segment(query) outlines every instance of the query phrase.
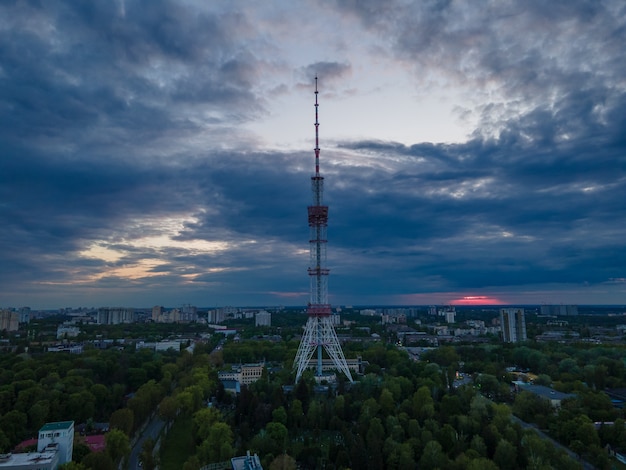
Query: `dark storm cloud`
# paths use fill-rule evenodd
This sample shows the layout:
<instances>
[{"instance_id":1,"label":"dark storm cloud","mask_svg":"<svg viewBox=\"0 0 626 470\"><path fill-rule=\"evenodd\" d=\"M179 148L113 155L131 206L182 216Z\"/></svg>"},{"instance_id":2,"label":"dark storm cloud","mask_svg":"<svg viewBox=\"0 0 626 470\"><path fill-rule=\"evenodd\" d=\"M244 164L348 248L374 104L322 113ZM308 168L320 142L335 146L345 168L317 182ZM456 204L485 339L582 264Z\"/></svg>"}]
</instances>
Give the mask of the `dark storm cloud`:
<instances>
[{"instance_id":1,"label":"dark storm cloud","mask_svg":"<svg viewBox=\"0 0 626 470\"><path fill-rule=\"evenodd\" d=\"M332 82L346 77L351 71L351 67L349 63L329 62L316 62L318 63L310 64L301 70L301 74L306 81L306 86L309 86L315 77L323 77L326 82Z\"/></svg>"},{"instance_id":2,"label":"dark storm cloud","mask_svg":"<svg viewBox=\"0 0 626 470\"><path fill-rule=\"evenodd\" d=\"M211 15L188 11L176 2L159 2L158 8L151 2L128 2L123 13L116 2L57 2L6 4L0 6L1 14L10 20L10 27L0 30L0 62L2 66L0 100L7 112L2 114L2 131L8 139L29 137L34 143L50 145L72 132L72 140L136 140L138 131L151 140L161 132L189 131L192 109L183 117L172 110L179 100L194 105L203 104L205 112L213 108L215 119L229 123L235 115L238 121L248 119L261 108L248 88L256 72L256 61L243 44L232 41L238 31L251 29L240 14ZM90 134L95 127L99 135Z\"/></svg>"},{"instance_id":3,"label":"dark storm cloud","mask_svg":"<svg viewBox=\"0 0 626 470\"><path fill-rule=\"evenodd\" d=\"M375 180L350 169L351 178L336 197L343 202L336 217L343 226L336 242L346 247L355 245L362 249L365 256L374 256L389 249L407 275L406 281L420 279L427 273L445 278L457 288L478 288L488 286L508 286L547 282L581 283L588 282L600 283L621 275L626 258L621 221L626 217L626 210L622 202L626 196L626 147L615 132L614 123L601 125L591 116L592 108L578 107L573 119L590 122L565 142L558 142L556 126L536 126L537 116L524 116L516 122L510 121L507 129L498 140L475 139L464 144L448 145L421 144L408 147L377 142L361 142L345 145L352 151L371 153L387 160L394 158L401 162L394 172L378 171ZM367 188L357 202L348 195L359 188ZM370 213L376 213L377 224L371 224Z\"/></svg>"},{"instance_id":4,"label":"dark storm cloud","mask_svg":"<svg viewBox=\"0 0 626 470\"><path fill-rule=\"evenodd\" d=\"M622 275L626 259L621 222L626 215L622 201L626 196L626 147L623 135L626 92L621 84L626 71L621 44L626 43L626 6L621 2L545 2L461 4L457 2L347 2L338 1L339 10L358 16L370 30L385 36L399 59L412 61L419 74L436 71L464 82L480 95L488 85L495 93L495 100L482 106L482 124L468 143L453 145L418 144L410 147L381 142L351 142L343 148L399 162L393 171L378 171L375 180L351 170L352 180L343 186L340 198L345 201L354 189L368 187L354 206L341 206L339 218L345 226L340 241L346 247L352 242L347 227L360 227L353 241L371 255L395 246L392 255L410 254L400 262L410 284L424 282L426 272L447 280L457 288L556 282L571 283L601 283ZM381 224L370 224L369 209L382 217Z\"/></svg>"},{"instance_id":5,"label":"dark storm cloud","mask_svg":"<svg viewBox=\"0 0 626 470\"><path fill-rule=\"evenodd\" d=\"M443 71L447 77L474 87L474 91L480 94L485 87L492 87L497 94L503 92L511 98L523 99L525 107L541 104L553 106L573 89L595 89L599 92L613 85L626 71L626 66L622 60L622 45L626 39L624 21L626 6L620 1L588 2L512 2L508 3L484 1L472 4L447 1L408 2L366 2L336 1L339 11L354 14L391 44L397 57L412 63L419 78L427 77L438 71Z\"/></svg>"},{"instance_id":6,"label":"dark storm cloud","mask_svg":"<svg viewBox=\"0 0 626 470\"><path fill-rule=\"evenodd\" d=\"M269 112L255 85L268 69L286 67L279 58L259 55L266 39L244 13L204 11L178 1L72 1L0 3L0 278L4 297L14 291L64 303L63 296L78 294L133 305L165 302L153 296L199 302L259 301L269 290L295 294L294 303L305 303L307 248L306 205L310 203L309 182L313 153L258 150L256 140L241 126ZM503 290L544 283L552 285L623 285L626 262L623 221L626 215L626 96L622 47L626 40L625 6L620 2L482 2L478 6L444 1L412 2L335 2L336 12L357 17L379 40L377 46L411 69L423 87L440 78L472 90L480 125L466 143L405 145L386 141L383 133L361 141L344 141L323 150L326 199L330 207L329 256L331 295L352 300L380 292L386 295L499 287ZM312 77L319 74L326 90L355 88L346 85L356 68L352 59L338 60L328 59L291 67L297 86L312 92ZM396 116L389 116L389 126L399 125Z\"/></svg>"},{"instance_id":7,"label":"dark storm cloud","mask_svg":"<svg viewBox=\"0 0 626 470\"><path fill-rule=\"evenodd\" d=\"M1 202L2 230L3 282L15 284L28 281L68 282L102 268L103 261L75 257L77 252L86 248L90 240L114 241L151 234L144 224L137 234L127 221L148 216L155 218L198 211L206 202L215 217L221 217L234 204L219 186L233 184L224 174L217 180L209 161L236 159L232 154L212 153L202 164L191 154L171 155L181 139L197 135L199 128L194 116L199 104L211 123L220 124L219 139L240 138L227 127L249 119L263 108L249 89L259 64L246 46L246 35L255 33L243 15L235 13L213 14L195 12L176 2L27 2L1 4L0 16L4 18L0 34L0 82ZM107 265L113 268L162 254L143 249L134 257L132 247L124 244L125 257ZM209 140L216 130L202 129ZM191 166L181 165L179 159L191 159ZM233 221L234 233L245 226Z\"/></svg>"},{"instance_id":8,"label":"dark storm cloud","mask_svg":"<svg viewBox=\"0 0 626 470\"><path fill-rule=\"evenodd\" d=\"M207 209L206 214L195 223L190 223L176 240L182 241L195 239L220 240L224 235L254 238L272 237L276 230L276 217L287 220L279 226L281 236L296 239L301 228L293 205L278 205L275 201L300 199L300 208L307 203L302 191L296 190L296 178L286 178L282 185L275 182L290 171L282 155L243 155L222 153L207 160L198 160L184 167L156 166L148 168L134 164L99 161L77 165L72 161L54 161L13 154L14 159L3 159L1 182L2 192L2 216L6 223L3 233L2 254L5 258L19 258L36 263L38 247L60 255L81 249L83 241L99 237L111 240L153 235L144 231L135 234L126 221L148 214L155 217ZM210 162L238 160L238 164L221 167ZM126 256L119 264L129 263L133 257L131 248ZM146 257L146 251L138 250L137 256ZM38 277L37 272L29 271L23 274ZM170 255L177 258L177 250L170 249ZM226 264L230 261L225 256L221 263ZM266 164L273 159L278 165Z\"/></svg>"}]
</instances>

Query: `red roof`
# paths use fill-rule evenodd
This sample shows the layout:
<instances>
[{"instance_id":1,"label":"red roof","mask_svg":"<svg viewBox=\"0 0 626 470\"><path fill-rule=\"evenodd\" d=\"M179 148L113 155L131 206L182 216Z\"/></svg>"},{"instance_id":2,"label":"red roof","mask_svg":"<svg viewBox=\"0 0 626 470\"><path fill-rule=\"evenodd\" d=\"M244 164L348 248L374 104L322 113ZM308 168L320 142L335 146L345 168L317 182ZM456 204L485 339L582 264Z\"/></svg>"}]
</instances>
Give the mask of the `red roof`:
<instances>
[{"instance_id":1,"label":"red roof","mask_svg":"<svg viewBox=\"0 0 626 470\"><path fill-rule=\"evenodd\" d=\"M15 448L15 452L20 452L27 447L32 446L34 445L36 449L38 443L38 439L37 438L33 438L31 439L25 440L18 444Z\"/></svg>"},{"instance_id":2,"label":"red roof","mask_svg":"<svg viewBox=\"0 0 626 470\"><path fill-rule=\"evenodd\" d=\"M94 435L82 436L82 441L89 447L92 452L97 452L104 451L106 446L104 433L99 435ZM15 452L20 452L29 446L33 446L37 447L38 441L37 437L32 439L29 439L22 442L15 447Z\"/></svg>"},{"instance_id":3,"label":"red roof","mask_svg":"<svg viewBox=\"0 0 626 470\"><path fill-rule=\"evenodd\" d=\"M97 452L104 451L106 446L105 441L105 437L104 433L99 435L89 435L83 437L85 444L89 447L92 452Z\"/></svg>"}]
</instances>

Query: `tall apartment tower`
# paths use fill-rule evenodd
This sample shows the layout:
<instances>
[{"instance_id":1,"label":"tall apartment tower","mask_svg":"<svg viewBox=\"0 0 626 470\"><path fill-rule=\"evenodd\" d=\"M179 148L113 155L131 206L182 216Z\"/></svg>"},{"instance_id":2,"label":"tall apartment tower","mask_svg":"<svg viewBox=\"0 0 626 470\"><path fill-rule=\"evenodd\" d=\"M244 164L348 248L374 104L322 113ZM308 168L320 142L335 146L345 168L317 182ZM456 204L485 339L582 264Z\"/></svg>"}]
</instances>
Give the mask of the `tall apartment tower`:
<instances>
[{"instance_id":1,"label":"tall apartment tower","mask_svg":"<svg viewBox=\"0 0 626 470\"><path fill-rule=\"evenodd\" d=\"M74 421L66 421L64 422L54 422L46 423L39 431L37 448L38 452L42 452L52 447L57 448L59 455L59 464L63 464L72 461L74 436Z\"/></svg>"},{"instance_id":2,"label":"tall apartment tower","mask_svg":"<svg viewBox=\"0 0 626 470\"><path fill-rule=\"evenodd\" d=\"M296 382L299 380L304 370L309 367L313 354L317 351L316 370L316 377L322 377L323 350L325 349L337 370L344 373L351 383L353 380L333 325L331 307L328 301L328 280L329 270L326 266L326 259L328 208L323 202L323 188L324 178L320 173L319 159L320 155L319 140L318 100L317 76L315 82L315 172L311 179L311 188L313 199L312 205L308 206L308 223L310 230L309 246L310 250L310 262L308 270L310 281L310 298L307 309L308 318L302 338L294 362L294 368L296 372Z\"/></svg>"},{"instance_id":3,"label":"tall apartment tower","mask_svg":"<svg viewBox=\"0 0 626 470\"><path fill-rule=\"evenodd\" d=\"M523 308L502 308L500 311L500 323L504 342L522 342L527 340L525 313Z\"/></svg>"}]
</instances>

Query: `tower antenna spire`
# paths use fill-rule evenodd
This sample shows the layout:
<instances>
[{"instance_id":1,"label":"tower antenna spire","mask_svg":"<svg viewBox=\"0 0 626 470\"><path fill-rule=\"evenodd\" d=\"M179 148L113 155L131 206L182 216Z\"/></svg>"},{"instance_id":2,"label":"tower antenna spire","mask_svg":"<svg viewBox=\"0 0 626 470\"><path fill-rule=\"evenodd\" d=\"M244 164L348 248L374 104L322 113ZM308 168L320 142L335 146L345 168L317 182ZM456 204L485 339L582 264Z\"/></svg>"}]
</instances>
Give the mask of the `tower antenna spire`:
<instances>
[{"instance_id":1,"label":"tower antenna spire","mask_svg":"<svg viewBox=\"0 0 626 470\"><path fill-rule=\"evenodd\" d=\"M294 369L296 369L296 382L299 380L304 370L310 366L313 353L317 350L317 360L315 366L317 378L321 378L323 374L323 349L325 349L332 362L332 367L345 374L349 381L353 382L351 374L334 328L333 320L339 317L332 314L331 306L328 302L328 276L330 271L326 266L327 229L328 217L328 206L323 204L323 189L324 177L320 175L319 164L320 150L319 146L318 91L318 77L315 76L315 172L311 179L311 185L313 204L308 207L308 223L310 231L309 247L310 261L308 272L310 280L310 298L307 308L308 319L305 328L294 362Z\"/></svg>"},{"instance_id":2,"label":"tower antenna spire","mask_svg":"<svg viewBox=\"0 0 626 470\"><path fill-rule=\"evenodd\" d=\"M319 129L318 110L319 106L318 101L318 78L316 75L315 80L315 140L315 175L319 177L319 156L320 152L319 143Z\"/></svg>"}]
</instances>

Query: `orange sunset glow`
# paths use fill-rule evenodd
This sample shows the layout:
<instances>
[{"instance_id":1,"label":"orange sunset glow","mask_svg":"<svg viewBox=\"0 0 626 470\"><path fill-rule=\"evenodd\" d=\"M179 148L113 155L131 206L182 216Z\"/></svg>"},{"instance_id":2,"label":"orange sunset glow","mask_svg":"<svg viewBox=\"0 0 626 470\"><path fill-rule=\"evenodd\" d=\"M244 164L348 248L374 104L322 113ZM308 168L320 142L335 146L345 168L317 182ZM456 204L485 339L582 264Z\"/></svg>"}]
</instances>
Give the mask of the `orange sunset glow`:
<instances>
[{"instance_id":1,"label":"orange sunset glow","mask_svg":"<svg viewBox=\"0 0 626 470\"><path fill-rule=\"evenodd\" d=\"M450 303L452 305L462 306L475 305L504 305L507 303L495 297L487 296L464 296L464 297L457 299L452 300Z\"/></svg>"}]
</instances>

